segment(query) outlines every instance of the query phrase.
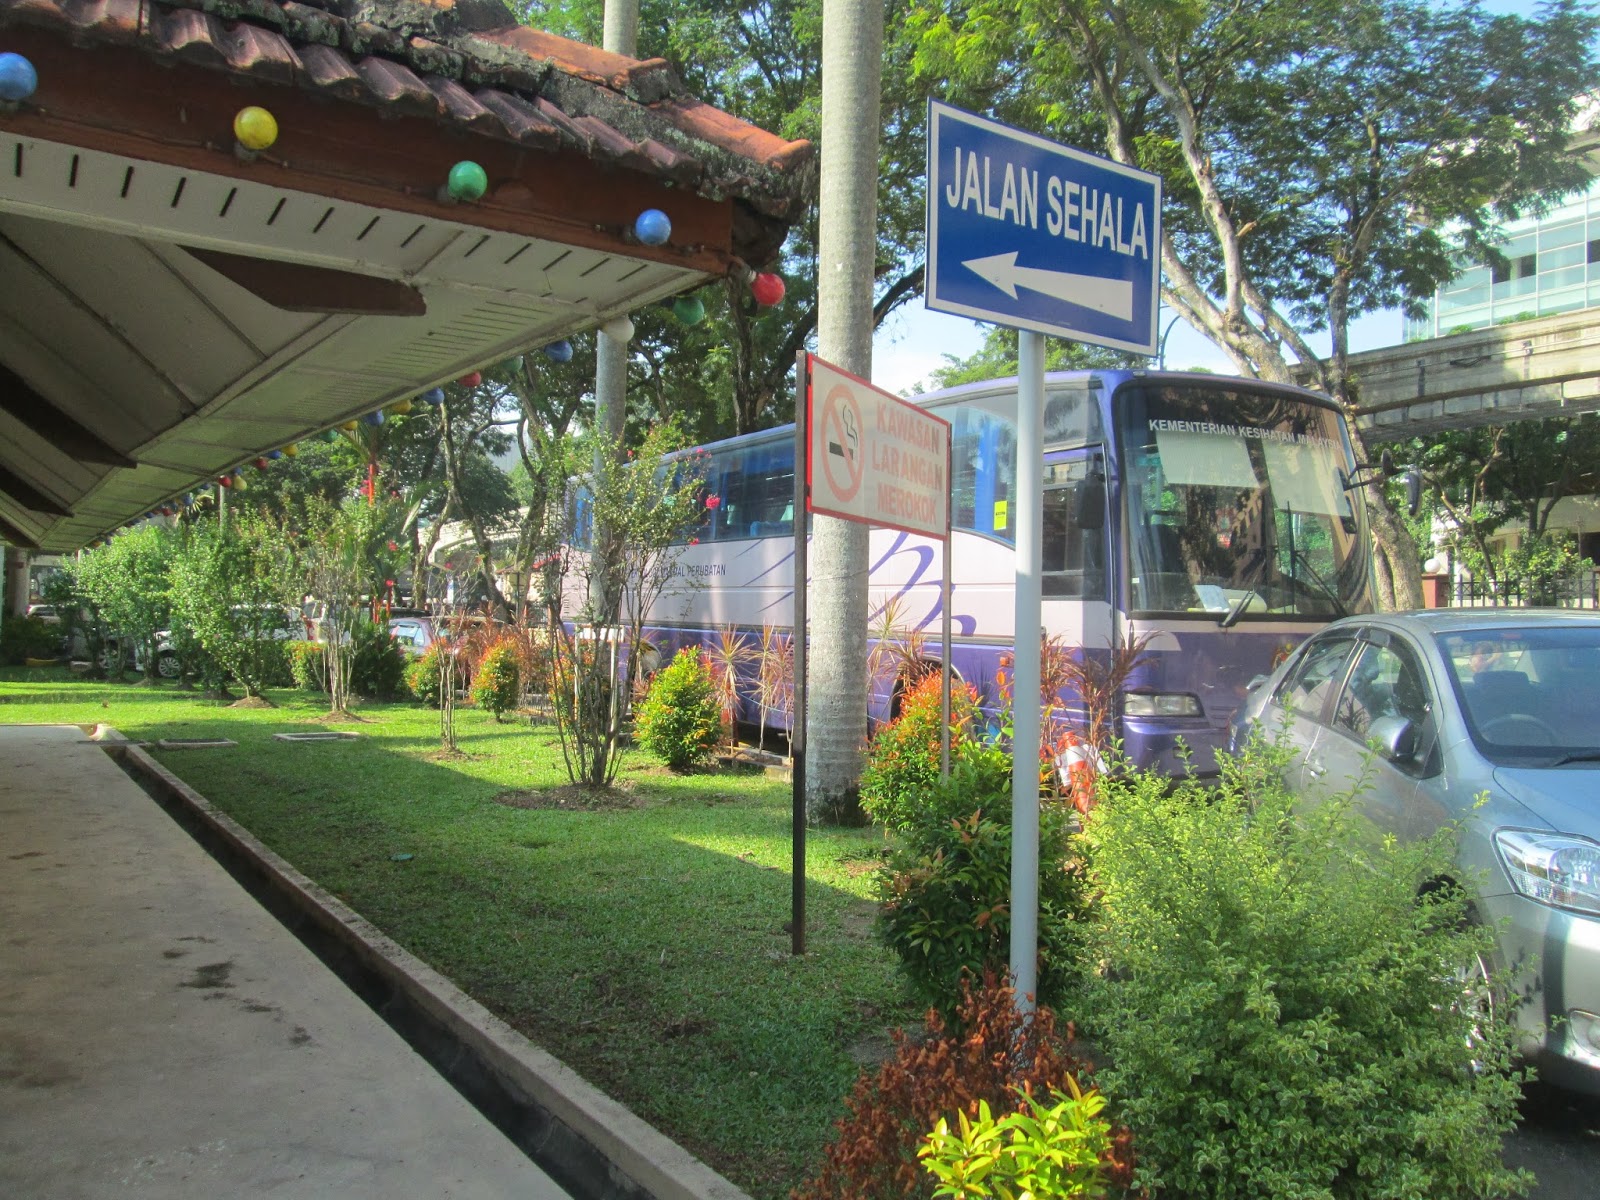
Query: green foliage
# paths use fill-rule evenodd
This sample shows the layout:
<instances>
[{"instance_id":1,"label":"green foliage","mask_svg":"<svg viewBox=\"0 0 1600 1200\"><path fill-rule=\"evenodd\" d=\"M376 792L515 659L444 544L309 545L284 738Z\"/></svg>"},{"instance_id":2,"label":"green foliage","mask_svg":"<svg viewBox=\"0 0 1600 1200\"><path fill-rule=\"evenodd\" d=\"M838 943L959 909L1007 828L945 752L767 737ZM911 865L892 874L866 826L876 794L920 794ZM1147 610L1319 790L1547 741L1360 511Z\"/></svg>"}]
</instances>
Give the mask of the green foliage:
<instances>
[{"instance_id":1,"label":"green foliage","mask_svg":"<svg viewBox=\"0 0 1600 1200\"><path fill-rule=\"evenodd\" d=\"M714 683L697 647L685 647L656 674L643 701L635 709L635 731L640 743L674 770L683 770L705 759L716 745L720 734L720 708Z\"/></svg>"},{"instance_id":2,"label":"green foliage","mask_svg":"<svg viewBox=\"0 0 1600 1200\"><path fill-rule=\"evenodd\" d=\"M175 622L190 631L209 657L243 687L247 696L259 696L265 687L288 676L283 641L300 635L299 618L290 606L298 599L293 558L287 541L275 523L245 511L233 515L226 526L208 525L191 527L172 562L171 575Z\"/></svg>"},{"instance_id":3,"label":"green foliage","mask_svg":"<svg viewBox=\"0 0 1600 1200\"><path fill-rule=\"evenodd\" d=\"M515 707L520 695L520 675L518 661L518 647L512 638L502 638L487 651L480 661L472 684L471 693L474 704L492 714L498 722L504 713ZM432 665L437 682L437 658Z\"/></svg>"},{"instance_id":4,"label":"green foliage","mask_svg":"<svg viewBox=\"0 0 1600 1200\"><path fill-rule=\"evenodd\" d=\"M1565 532L1549 531L1543 534L1524 536L1515 548L1504 554L1498 572L1501 579L1517 581L1521 585L1524 602L1536 605L1553 605L1571 597L1578 573L1594 569L1594 564L1579 553L1575 539Z\"/></svg>"},{"instance_id":5,"label":"green foliage","mask_svg":"<svg viewBox=\"0 0 1600 1200\"><path fill-rule=\"evenodd\" d=\"M108 632L122 640L122 644L135 646L149 676L155 675L155 636L171 619L169 572L176 548L176 540L169 530L152 522L116 535L99 548L86 551L71 568L77 591L90 606ZM113 674L121 676L120 660Z\"/></svg>"},{"instance_id":6,"label":"green foliage","mask_svg":"<svg viewBox=\"0 0 1600 1200\"><path fill-rule=\"evenodd\" d=\"M296 687L304 691L322 693L327 692L327 675L326 648L321 642L296 641L288 643L286 647L290 674Z\"/></svg>"},{"instance_id":7,"label":"green foliage","mask_svg":"<svg viewBox=\"0 0 1600 1200\"><path fill-rule=\"evenodd\" d=\"M943 355L944 365L933 370L930 380L935 388L949 388L964 384L1014 376L1018 373L1018 331L996 325L987 331L983 345L965 360L948 354ZM1146 357L1123 351L1051 338L1046 345L1045 370L1050 371L1146 368L1150 362Z\"/></svg>"},{"instance_id":8,"label":"green foliage","mask_svg":"<svg viewBox=\"0 0 1600 1200\"><path fill-rule=\"evenodd\" d=\"M386 624L363 619L355 622L351 629L352 653L350 673L350 691L356 695L373 700L388 700L400 695L404 683L405 657Z\"/></svg>"},{"instance_id":9,"label":"green foliage","mask_svg":"<svg viewBox=\"0 0 1600 1200\"><path fill-rule=\"evenodd\" d=\"M405 682L408 690L418 701L432 708L440 707L440 656L443 648L439 641L434 641L423 653L408 664L405 669Z\"/></svg>"},{"instance_id":10,"label":"green foliage","mask_svg":"<svg viewBox=\"0 0 1600 1200\"><path fill-rule=\"evenodd\" d=\"M1520 1088L1510 1066L1513 1035L1503 1012L1493 1019L1465 1000L1453 967L1492 951L1494 932L1470 923L1461 890L1425 886L1453 871L1451 835L1407 845L1362 841L1347 797L1300 810L1282 783L1283 751L1257 743L1238 759L1226 761L1219 787L1147 774L1102 779L1100 804L1086 817L1093 880L1104 906L1090 951L1103 968L1088 990L1081 1022L1107 1055L1096 1081L1139 1140L1139 1183L1197 1200L1276 1200L1283 1197L1488 1197L1517 1192L1520 1178L1500 1164L1500 1137L1514 1122Z\"/></svg>"},{"instance_id":11,"label":"green foliage","mask_svg":"<svg viewBox=\"0 0 1600 1200\"><path fill-rule=\"evenodd\" d=\"M61 656L62 635L59 627L53 627L36 618L6 616L0 623L0 665L20 665L27 659L55 659Z\"/></svg>"},{"instance_id":12,"label":"green foliage","mask_svg":"<svg viewBox=\"0 0 1600 1200\"><path fill-rule=\"evenodd\" d=\"M1104 1195L1105 1176L1104 1161L1112 1147L1111 1124L1100 1116L1106 1103L1098 1091L1085 1092L1069 1077L1070 1094L1052 1087L1049 1104L1021 1091L1022 1109L995 1119L986 1100L980 1100L977 1118L970 1121L965 1112L958 1113L960 1134L950 1132L947 1118L942 1117L919 1151L927 1171L941 1181L933 1195L957 1200L1094 1197Z\"/></svg>"},{"instance_id":13,"label":"green foliage","mask_svg":"<svg viewBox=\"0 0 1600 1200\"><path fill-rule=\"evenodd\" d=\"M877 731L868 749L860 786L860 806L876 822L890 829L903 829L911 825L939 781L942 732L942 683L939 673L928 673L918 680L904 695L899 716ZM951 697L951 728L952 762L962 742L968 740L968 731L976 706L976 693L972 686L953 681Z\"/></svg>"},{"instance_id":14,"label":"green foliage","mask_svg":"<svg viewBox=\"0 0 1600 1200\"><path fill-rule=\"evenodd\" d=\"M934 787L902 832L880 877L880 934L899 956L917 997L943 1013L952 1013L964 981L1006 971L1009 958L1011 873L1011 757L990 743L963 743L948 782ZM1088 902L1082 865L1077 861L1071 841L1072 815L1060 805L1041 806L1039 838L1038 1003L1056 1005L1072 994L1082 975Z\"/></svg>"}]
</instances>

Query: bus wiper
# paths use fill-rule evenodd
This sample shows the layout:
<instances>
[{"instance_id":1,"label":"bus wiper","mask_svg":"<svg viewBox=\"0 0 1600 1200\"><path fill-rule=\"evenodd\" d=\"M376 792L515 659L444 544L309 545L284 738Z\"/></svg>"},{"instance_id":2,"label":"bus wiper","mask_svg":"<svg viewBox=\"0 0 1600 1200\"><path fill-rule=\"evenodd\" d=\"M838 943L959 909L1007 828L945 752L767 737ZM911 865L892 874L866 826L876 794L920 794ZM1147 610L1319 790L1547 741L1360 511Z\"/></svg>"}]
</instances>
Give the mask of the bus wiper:
<instances>
[{"instance_id":1,"label":"bus wiper","mask_svg":"<svg viewBox=\"0 0 1600 1200\"><path fill-rule=\"evenodd\" d=\"M1567 754L1557 759L1549 765L1553 768L1573 763L1588 762L1600 762L1600 751L1587 751Z\"/></svg>"},{"instance_id":2,"label":"bus wiper","mask_svg":"<svg viewBox=\"0 0 1600 1200\"><path fill-rule=\"evenodd\" d=\"M1250 589L1231 603L1226 611L1218 620L1219 627L1224 629L1229 628L1238 622L1252 599L1260 598L1258 593L1254 589Z\"/></svg>"},{"instance_id":3,"label":"bus wiper","mask_svg":"<svg viewBox=\"0 0 1600 1200\"><path fill-rule=\"evenodd\" d=\"M1296 547L1291 558L1291 568L1297 560L1310 576L1318 594L1332 606L1336 618L1342 618L1349 615L1349 611L1334 591L1311 563L1304 550ZM1301 583L1306 582L1291 576Z\"/></svg>"}]
</instances>

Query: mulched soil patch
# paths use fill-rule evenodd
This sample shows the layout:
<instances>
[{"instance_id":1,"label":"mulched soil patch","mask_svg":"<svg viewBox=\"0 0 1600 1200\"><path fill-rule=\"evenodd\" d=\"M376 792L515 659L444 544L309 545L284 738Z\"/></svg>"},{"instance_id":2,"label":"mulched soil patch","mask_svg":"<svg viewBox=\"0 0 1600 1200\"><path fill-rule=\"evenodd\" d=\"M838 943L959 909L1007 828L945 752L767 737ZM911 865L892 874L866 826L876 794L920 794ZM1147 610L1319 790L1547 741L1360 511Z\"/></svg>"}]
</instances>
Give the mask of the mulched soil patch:
<instances>
[{"instance_id":1,"label":"mulched soil patch","mask_svg":"<svg viewBox=\"0 0 1600 1200\"><path fill-rule=\"evenodd\" d=\"M643 807L644 803L640 798L621 788L597 788L580 784L571 784L555 788L507 791L494 796L495 802L511 807L527 809L562 809L572 811L595 811L628 810Z\"/></svg>"}]
</instances>

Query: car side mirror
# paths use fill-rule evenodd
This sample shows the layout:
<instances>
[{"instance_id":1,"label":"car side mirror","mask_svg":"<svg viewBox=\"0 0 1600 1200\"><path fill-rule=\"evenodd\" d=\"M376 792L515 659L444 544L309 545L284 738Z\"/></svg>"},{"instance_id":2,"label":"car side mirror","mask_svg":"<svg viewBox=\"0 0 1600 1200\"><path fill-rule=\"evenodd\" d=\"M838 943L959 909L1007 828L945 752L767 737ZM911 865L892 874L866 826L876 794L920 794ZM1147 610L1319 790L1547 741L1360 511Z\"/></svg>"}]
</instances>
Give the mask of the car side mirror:
<instances>
[{"instance_id":1,"label":"car side mirror","mask_svg":"<svg viewBox=\"0 0 1600 1200\"><path fill-rule=\"evenodd\" d=\"M1373 720L1368 730L1368 741L1386 761L1397 764L1407 764L1414 761L1417 747L1416 728L1410 720L1402 716L1388 715Z\"/></svg>"},{"instance_id":2,"label":"car side mirror","mask_svg":"<svg viewBox=\"0 0 1600 1200\"><path fill-rule=\"evenodd\" d=\"M1412 467L1407 470L1405 480L1409 516L1416 516L1419 510L1421 501L1422 479L1420 469Z\"/></svg>"}]
</instances>

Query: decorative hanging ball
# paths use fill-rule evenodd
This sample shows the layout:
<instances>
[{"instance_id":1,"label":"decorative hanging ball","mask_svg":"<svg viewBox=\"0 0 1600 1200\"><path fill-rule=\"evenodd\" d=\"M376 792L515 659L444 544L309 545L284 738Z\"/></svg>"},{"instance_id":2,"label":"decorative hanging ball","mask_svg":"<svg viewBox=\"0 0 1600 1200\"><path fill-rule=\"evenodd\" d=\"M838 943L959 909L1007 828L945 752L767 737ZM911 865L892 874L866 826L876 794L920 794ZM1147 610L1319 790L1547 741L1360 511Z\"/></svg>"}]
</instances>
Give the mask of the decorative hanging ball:
<instances>
[{"instance_id":1,"label":"decorative hanging ball","mask_svg":"<svg viewBox=\"0 0 1600 1200\"><path fill-rule=\"evenodd\" d=\"M446 397L442 388L435 387L421 394L421 398L423 402L431 406L437 407L444 404Z\"/></svg>"},{"instance_id":2,"label":"decorative hanging ball","mask_svg":"<svg viewBox=\"0 0 1600 1200\"><path fill-rule=\"evenodd\" d=\"M219 476L217 481L220 487L231 488L234 483L233 477L230 475Z\"/></svg>"},{"instance_id":3,"label":"decorative hanging ball","mask_svg":"<svg viewBox=\"0 0 1600 1200\"><path fill-rule=\"evenodd\" d=\"M277 141L279 131L277 121L269 111L258 106L248 106L239 110L234 119L233 128L239 144L247 150L253 152L265 151Z\"/></svg>"},{"instance_id":4,"label":"decorative hanging ball","mask_svg":"<svg viewBox=\"0 0 1600 1200\"><path fill-rule=\"evenodd\" d=\"M461 386L469 388L475 388L481 385L483 378L481 372L475 370L464 375L456 381Z\"/></svg>"},{"instance_id":5,"label":"decorative hanging ball","mask_svg":"<svg viewBox=\"0 0 1600 1200\"><path fill-rule=\"evenodd\" d=\"M558 363L566 363L571 361L573 354L573 348L570 341L563 339L546 345L544 351L548 358Z\"/></svg>"},{"instance_id":6,"label":"decorative hanging ball","mask_svg":"<svg viewBox=\"0 0 1600 1200\"><path fill-rule=\"evenodd\" d=\"M29 59L14 52L0 53L0 102L17 103L27 99L36 91L38 80L37 71Z\"/></svg>"},{"instance_id":7,"label":"decorative hanging ball","mask_svg":"<svg viewBox=\"0 0 1600 1200\"><path fill-rule=\"evenodd\" d=\"M254 460L254 465L257 470L266 470L270 465L270 460L266 457L259 457Z\"/></svg>"},{"instance_id":8,"label":"decorative hanging ball","mask_svg":"<svg viewBox=\"0 0 1600 1200\"><path fill-rule=\"evenodd\" d=\"M465 160L455 164L450 170L447 179L446 190L449 198L456 201L475 201L480 199L486 194L488 187L488 178L485 169L474 161Z\"/></svg>"},{"instance_id":9,"label":"decorative hanging ball","mask_svg":"<svg viewBox=\"0 0 1600 1200\"><path fill-rule=\"evenodd\" d=\"M353 432L357 429L358 421L353 420L340 423L339 428L348 432Z\"/></svg>"},{"instance_id":10,"label":"decorative hanging ball","mask_svg":"<svg viewBox=\"0 0 1600 1200\"><path fill-rule=\"evenodd\" d=\"M705 316L705 306L698 296L686 295L675 298L672 305L672 310L675 317L679 322L687 326L692 326L701 322Z\"/></svg>"},{"instance_id":11,"label":"decorative hanging ball","mask_svg":"<svg viewBox=\"0 0 1600 1200\"><path fill-rule=\"evenodd\" d=\"M364 415L361 419L362 422L370 426L379 426L383 424L384 420L384 414L383 410L379 409Z\"/></svg>"},{"instance_id":12,"label":"decorative hanging ball","mask_svg":"<svg viewBox=\"0 0 1600 1200\"><path fill-rule=\"evenodd\" d=\"M164 506L158 511L162 517L170 518L175 515L175 510L169 506Z\"/></svg>"},{"instance_id":13,"label":"decorative hanging ball","mask_svg":"<svg viewBox=\"0 0 1600 1200\"><path fill-rule=\"evenodd\" d=\"M283 457L283 451L274 449L268 452L266 456L269 460L276 461Z\"/></svg>"},{"instance_id":14,"label":"decorative hanging ball","mask_svg":"<svg viewBox=\"0 0 1600 1200\"><path fill-rule=\"evenodd\" d=\"M298 443L288 443L281 449L284 456L291 458L297 457L299 451L299 447Z\"/></svg>"},{"instance_id":15,"label":"decorative hanging ball","mask_svg":"<svg viewBox=\"0 0 1600 1200\"><path fill-rule=\"evenodd\" d=\"M408 414L412 411L413 403L411 399L407 398L391 403L385 410L389 415L396 416Z\"/></svg>"},{"instance_id":16,"label":"decorative hanging ball","mask_svg":"<svg viewBox=\"0 0 1600 1200\"><path fill-rule=\"evenodd\" d=\"M771 273L757 273L750 283L751 293L757 304L766 307L774 307L783 300L787 287L779 275Z\"/></svg>"},{"instance_id":17,"label":"decorative hanging ball","mask_svg":"<svg viewBox=\"0 0 1600 1200\"><path fill-rule=\"evenodd\" d=\"M667 214L658 209L651 208L643 211L636 219L634 226L634 233L640 243L651 246L659 246L667 243L671 235L671 222Z\"/></svg>"},{"instance_id":18,"label":"decorative hanging ball","mask_svg":"<svg viewBox=\"0 0 1600 1200\"><path fill-rule=\"evenodd\" d=\"M185 508L192 505L194 500L193 494L192 492L183 494L181 502Z\"/></svg>"},{"instance_id":19,"label":"decorative hanging ball","mask_svg":"<svg viewBox=\"0 0 1600 1200\"><path fill-rule=\"evenodd\" d=\"M513 372L521 372L524 365L524 359L522 355L517 355L507 360L503 365Z\"/></svg>"},{"instance_id":20,"label":"decorative hanging ball","mask_svg":"<svg viewBox=\"0 0 1600 1200\"><path fill-rule=\"evenodd\" d=\"M235 469L234 476L234 487L241 489L247 489L249 485L245 476L243 468Z\"/></svg>"},{"instance_id":21,"label":"decorative hanging ball","mask_svg":"<svg viewBox=\"0 0 1600 1200\"><path fill-rule=\"evenodd\" d=\"M387 548L390 552L396 552L399 548L397 543L393 540L389 540L386 542Z\"/></svg>"},{"instance_id":22,"label":"decorative hanging ball","mask_svg":"<svg viewBox=\"0 0 1600 1200\"><path fill-rule=\"evenodd\" d=\"M330 444L335 443L338 439L338 430L331 428L323 431L319 436L322 442Z\"/></svg>"}]
</instances>

